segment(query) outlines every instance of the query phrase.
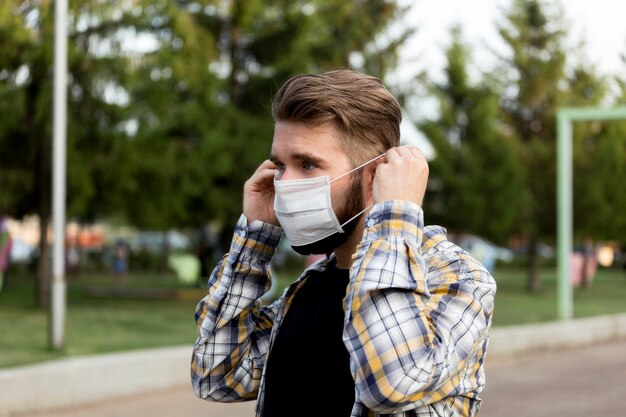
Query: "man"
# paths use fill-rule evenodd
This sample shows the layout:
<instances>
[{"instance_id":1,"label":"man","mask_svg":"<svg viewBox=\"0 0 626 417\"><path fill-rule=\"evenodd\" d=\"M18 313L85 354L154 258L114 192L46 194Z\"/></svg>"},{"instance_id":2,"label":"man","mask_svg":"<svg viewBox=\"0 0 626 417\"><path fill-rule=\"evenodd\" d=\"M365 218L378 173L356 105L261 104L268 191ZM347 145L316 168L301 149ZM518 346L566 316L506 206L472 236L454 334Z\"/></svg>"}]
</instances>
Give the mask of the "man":
<instances>
[{"instance_id":1,"label":"man","mask_svg":"<svg viewBox=\"0 0 626 417\"><path fill-rule=\"evenodd\" d=\"M492 318L496 284L487 270L472 256L447 240L443 227L424 227L421 206L428 178L428 163L416 147L399 146L401 111L397 101L377 78L347 69L338 69L317 75L297 75L286 81L275 95L272 111L276 126L270 155L244 185L243 213L238 221L229 253L219 263L208 281L208 295L196 306L197 335L191 366L192 385L197 396L209 400L229 402L257 399L257 417L304 416L476 416L485 379L484 362ZM270 260L284 233L295 250L303 254L326 254L326 258L310 265L274 304L264 306L259 299L271 286Z\"/></svg>"}]
</instances>

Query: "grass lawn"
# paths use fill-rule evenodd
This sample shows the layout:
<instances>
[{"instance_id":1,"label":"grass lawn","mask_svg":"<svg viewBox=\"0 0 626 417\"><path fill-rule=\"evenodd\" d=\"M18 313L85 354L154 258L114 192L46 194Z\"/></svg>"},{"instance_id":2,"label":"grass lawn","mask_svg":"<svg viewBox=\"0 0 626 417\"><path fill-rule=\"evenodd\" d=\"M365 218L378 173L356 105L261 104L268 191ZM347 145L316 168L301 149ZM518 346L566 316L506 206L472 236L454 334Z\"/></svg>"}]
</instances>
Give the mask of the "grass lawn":
<instances>
[{"instance_id":1,"label":"grass lawn","mask_svg":"<svg viewBox=\"0 0 626 417\"><path fill-rule=\"evenodd\" d=\"M527 291L525 270L499 268L494 274L498 287L495 304L494 317L494 326L501 326L557 320L557 293L556 270L551 268L542 270L542 289L539 294L532 294ZM573 311L575 318L591 316L626 312L626 272L615 269L599 269L596 275L591 288L574 288Z\"/></svg>"},{"instance_id":2,"label":"grass lawn","mask_svg":"<svg viewBox=\"0 0 626 417\"><path fill-rule=\"evenodd\" d=\"M113 278L105 273L68 278L68 290L65 333L65 348L61 351L53 351L48 348L46 310L34 308L33 287L33 278L28 276L10 276L5 288L0 294L0 360L0 368L43 361L61 357L106 352L184 344L193 345L195 338L194 310L197 302L202 296L203 290L186 290L181 298L165 299L161 298L93 297L87 295L87 288L114 288ZM124 287L131 288L180 288L175 276L168 274L131 273Z\"/></svg>"},{"instance_id":3,"label":"grass lawn","mask_svg":"<svg viewBox=\"0 0 626 417\"><path fill-rule=\"evenodd\" d=\"M50 351L47 341L47 320L45 311L33 307L33 277L15 274L9 278L6 286L0 293L0 368L28 364L68 356L186 344L191 347L195 339L194 309L205 290L185 289L175 298L138 298L134 295L125 297L93 297L86 291L90 287L116 289L113 279L108 273L94 273L68 278L68 287L65 347L62 351ZM493 325L500 326L553 320L557 318L556 291L556 270L544 269L542 276L543 288L540 294L532 295L527 292L524 270L499 268L494 275L498 284ZM574 289L574 317L626 312L626 272L615 270L600 270L591 289ZM173 290L182 288L173 274L130 273L125 288L163 288ZM279 287L283 287L290 279L278 272Z\"/></svg>"}]
</instances>

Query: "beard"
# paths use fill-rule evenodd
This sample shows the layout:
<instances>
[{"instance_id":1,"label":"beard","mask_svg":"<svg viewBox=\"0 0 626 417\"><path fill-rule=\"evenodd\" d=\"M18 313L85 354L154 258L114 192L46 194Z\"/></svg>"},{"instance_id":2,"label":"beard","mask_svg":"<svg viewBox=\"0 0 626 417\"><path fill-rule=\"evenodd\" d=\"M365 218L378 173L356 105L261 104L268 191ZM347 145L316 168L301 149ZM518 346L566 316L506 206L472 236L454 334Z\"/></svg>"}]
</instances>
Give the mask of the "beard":
<instances>
[{"instance_id":1,"label":"beard","mask_svg":"<svg viewBox=\"0 0 626 417\"><path fill-rule=\"evenodd\" d=\"M343 233L337 232L327 237L315 242L309 244L298 246L292 245L292 249L301 255L324 254L328 256L338 247L347 241L354 231L359 223L359 217L353 217L363 210L363 202L362 181L358 175L354 175L346 193L347 197L344 204L336 213L337 218L340 224L343 224L352 218L354 218L342 227Z\"/></svg>"}]
</instances>

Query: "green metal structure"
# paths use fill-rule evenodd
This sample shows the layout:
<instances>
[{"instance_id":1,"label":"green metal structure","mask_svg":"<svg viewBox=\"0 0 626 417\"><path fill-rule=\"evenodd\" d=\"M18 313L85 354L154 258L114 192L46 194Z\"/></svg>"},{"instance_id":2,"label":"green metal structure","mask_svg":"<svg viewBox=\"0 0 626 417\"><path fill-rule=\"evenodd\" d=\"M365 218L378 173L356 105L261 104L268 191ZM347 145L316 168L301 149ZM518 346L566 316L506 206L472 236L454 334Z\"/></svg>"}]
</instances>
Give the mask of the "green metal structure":
<instances>
[{"instance_id":1,"label":"green metal structure","mask_svg":"<svg viewBox=\"0 0 626 417\"><path fill-rule=\"evenodd\" d=\"M557 241L558 293L557 301L558 307L558 314L560 319L571 319L573 315L573 297L572 293L570 256L573 248L573 166L572 139L572 121L593 121L626 119L626 107L617 107L615 108L563 108L558 110L557 116Z\"/></svg>"}]
</instances>

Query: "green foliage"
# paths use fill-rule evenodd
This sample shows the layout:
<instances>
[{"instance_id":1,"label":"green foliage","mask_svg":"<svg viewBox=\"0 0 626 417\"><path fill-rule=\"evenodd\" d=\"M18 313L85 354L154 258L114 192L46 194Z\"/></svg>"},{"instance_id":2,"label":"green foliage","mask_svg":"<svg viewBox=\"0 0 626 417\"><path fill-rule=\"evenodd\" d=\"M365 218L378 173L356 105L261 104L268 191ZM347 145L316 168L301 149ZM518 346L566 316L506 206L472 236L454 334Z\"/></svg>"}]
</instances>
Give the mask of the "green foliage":
<instances>
[{"instance_id":1,"label":"green foliage","mask_svg":"<svg viewBox=\"0 0 626 417\"><path fill-rule=\"evenodd\" d=\"M394 1L370 0L357 2L284 0L271 6L262 1L166 0L107 1L77 0L70 3L69 17L67 177L67 216L86 223L101 219L146 228L196 227L211 222L224 225L222 241L230 240L230 228L241 211L241 190L246 179L269 153L273 127L269 109L273 93L289 75L306 71L319 71L340 66L359 67L381 77L396 64L396 52L408 31L392 37L388 29L402 11ZM0 54L0 212L18 218L36 212L45 226L50 220L52 127L53 1L6 0L0 8L0 34L4 34ZM37 289L42 306L47 301L48 247L45 238L41 239Z\"/></svg>"},{"instance_id":2,"label":"green foliage","mask_svg":"<svg viewBox=\"0 0 626 417\"><path fill-rule=\"evenodd\" d=\"M580 123L587 129L581 129L580 135L575 136L574 173L574 212L575 238L580 241L589 236L595 240L614 240L622 244L626 243L626 219L623 214L623 208L626 203L626 184L623 179L626 178L626 122L622 121Z\"/></svg>"},{"instance_id":3,"label":"green foliage","mask_svg":"<svg viewBox=\"0 0 626 417\"><path fill-rule=\"evenodd\" d=\"M520 209L522 171L517 163L518 146L514 140L500 131L496 122L498 114L498 96L485 84L473 85L467 73L469 50L461 41L462 32L456 27L452 32L452 43L447 52L448 64L446 68L447 78L443 84L431 86L431 91L439 99L439 119L422 123L420 127L429 139L435 150L435 157L430 163L430 179L425 202L425 212L429 223L442 224L455 233L475 233L498 242L504 242L511 231Z\"/></svg>"},{"instance_id":4,"label":"green foliage","mask_svg":"<svg viewBox=\"0 0 626 417\"><path fill-rule=\"evenodd\" d=\"M173 103L189 102L189 112L186 117L172 112L170 107L158 115L159 125L154 129L148 128L149 136L164 136L169 143L176 134L188 135L177 166L181 176L177 197L183 200L173 219L180 224L196 224L209 218L231 225L241 211L241 190L246 179L269 153L273 128L270 111L271 96L289 75L307 71L319 71L339 66L351 66L351 59L356 54L363 57L362 67L367 67L382 50L373 43L385 31L399 12L395 2L377 1L357 2L330 1L302 3L297 1L284 1L269 5L259 1L235 1L223 3L176 1L177 7L189 17L189 25L175 27L174 33L188 31L192 25L199 34L213 40L215 56L200 61L197 57L182 60L181 65L194 59L210 70L196 74L174 70L171 83L184 87L180 90L165 88L174 91ZM389 62L394 63L397 45L384 50ZM170 60L181 60L179 54L162 58L171 66ZM383 76L386 68L379 68L377 75ZM161 129L168 123L175 129ZM157 95L153 98L158 102L163 98ZM193 186L184 188L191 179ZM197 89L191 87L194 82L199 84Z\"/></svg>"},{"instance_id":5,"label":"green foliage","mask_svg":"<svg viewBox=\"0 0 626 417\"><path fill-rule=\"evenodd\" d=\"M481 74L477 81L470 82L471 51L462 42L461 28L453 28L451 34L452 44L447 50L446 78L442 84L429 84L429 91L439 102L438 118L421 123L420 128L427 136L435 150L425 204L425 213L429 222L443 224L451 231L477 233L499 242L512 235L519 235L529 242L533 253L539 240L554 243L556 232L556 112L560 106L607 106L610 91L608 78L597 75L597 69L584 58L580 45L565 46L566 25L559 2L541 2L534 0L514 0L497 27L510 52L501 62L501 67L492 74ZM623 122L574 123L575 202L575 235L580 239L587 237L623 241L623 217L620 213L626 194L622 181L625 162ZM537 282L537 270L531 266L530 282ZM538 265L536 255L529 265ZM624 80L618 79L618 84L623 90Z\"/></svg>"},{"instance_id":6,"label":"green foliage","mask_svg":"<svg viewBox=\"0 0 626 417\"><path fill-rule=\"evenodd\" d=\"M511 60L503 63L510 70L501 72L508 75L500 84L508 86L502 99L502 121L522 143L522 165L528 174L524 194L526 198L519 233L528 237L553 241L556 231L556 112L559 107L602 106L607 104L609 80L597 74L597 69L584 58L580 45L566 47L565 38L567 26L559 3L554 1L516 0L507 14L505 22L499 27L500 34L511 50ZM575 233L579 236L591 236L599 239L606 234L608 224L616 225L618 205L608 204L612 199L607 197L621 188L611 184L612 175L608 172L620 173L624 162L621 141L618 135L608 133L607 127L616 122L576 122L574 127L575 197L576 222ZM613 161L607 152L610 147L613 152ZM580 57L576 61L568 57Z\"/></svg>"},{"instance_id":7,"label":"green foliage","mask_svg":"<svg viewBox=\"0 0 626 417\"><path fill-rule=\"evenodd\" d=\"M395 64L396 50L406 33L393 38L385 33L401 11L395 2L376 0L354 2L330 1L305 3L289 0L269 5L259 1L173 1L98 2L79 0L71 2L69 20L68 215L86 221L107 217L145 227L159 228L196 225L212 220L232 222L240 212L241 187L246 178L268 154L273 128L269 107L273 93L287 76L304 71L319 71L338 66L350 66L357 55L359 67L373 69L380 76ZM1 184L0 210L17 217L36 211L49 200L51 132L52 2L32 2L8 0L0 7L0 31L11 41L0 44L0 109L4 110L0 116Z\"/></svg>"},{"instance_id":8,"label":"green foliage","mask_svg":"<svg viewBox=\"0 0 626 417\"><path fill-rule=\"evenodd\" d=\"M587 63L584 59L577 63L567 59L581 55L580 46L566 47L565 38L568 24L564 20L561 6L557 1L542 2L535 0L515 0L499 27L499 32L511 52L510 59L504 60L500 84L504 86L501 119L503 123L521 145L520 164L526 172L523 193L525 200L516 232L528 241L530 260L529 288L536 292L540 287L538 268L537 245L539 240L554 243L556 234L556 111L561 107L598 105L607 102L607 80L595 75L595 68ZM615 191L604 171L595 171L592 175L584 176L595 163L590 160L605 158L599 154L590 158L582 143L596 142L598 130L589 130L591 125L576 126L574 142L577 168L577 190L576 199L580 200L577 210L576 234L599 239L608 224L616 225L617 207L607 206L606 192ZM605 210L592 211L600 207ZM600 229L598 222L604 222Z\"/></svg>"},{"instance_id":9,"label":"green foliage","mask_svg":"<svg viewBox=\"0 0 626 417\"><path fill-rule=\"evenodd\" d=\"M28 2L10 0L0 5L0 31L5 41L0 44L1 67L0 72L0 126L2 130L0 137L0 165L2 169L0 179L0 211L11 214L34 208L31 202L39 190L38 178L49 172L49 160L44 158L50 148L43 136L50 134L51 130L47 122L51 117L50 107L51 87L48 74L51 52L52 28L48 19L49 15L45 9L39 12Z\"/></svg>"},{"instance_id":10,"label":"green foliage","mask_svg":"<svg viewBox=\"0 0 626 417\"><path fill-rule=\"evenodd\" d=\"M567 80L566 73L565 25L559 5L554 2L544 3L534 0L515 0L503 23L499 27L500 34L511 51L511 60L504 63L509 69L502 84L508 86L502 101L502 119L523 145L520 163L526 168L525 205L519 231L526 236L551 239L555 236L556 212L556 181L546 179L555 178L556 144L556 128L555 119L557 107L567 104L565 92L562 85Z\"/></svg>"}]
</instances>

